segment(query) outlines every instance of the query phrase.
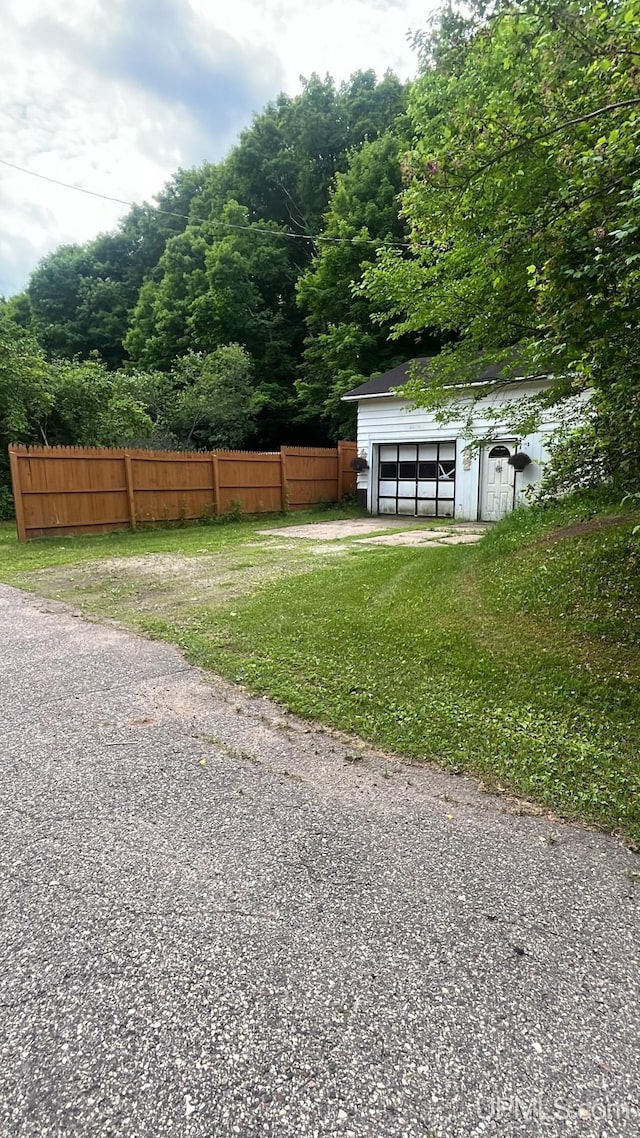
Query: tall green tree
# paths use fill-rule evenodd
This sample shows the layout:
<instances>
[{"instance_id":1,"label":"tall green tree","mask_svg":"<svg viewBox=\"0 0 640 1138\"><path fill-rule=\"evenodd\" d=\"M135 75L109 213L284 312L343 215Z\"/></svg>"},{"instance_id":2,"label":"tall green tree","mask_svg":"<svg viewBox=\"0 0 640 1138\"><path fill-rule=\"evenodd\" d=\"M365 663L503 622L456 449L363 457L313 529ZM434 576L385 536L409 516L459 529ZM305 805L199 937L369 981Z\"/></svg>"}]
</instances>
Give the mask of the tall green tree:
<instances>
[{"instance_id":1,"label":"tall green tree","mask_svg":"<svg viewBox=\"0 0 640 1138\"><path fill-rule=\"evenodd\" d=\"M194 226L169 242L162 259L163 279L144 285L126 344L131 355L141 366L169 370L189 351L210 354L234 341L240 344L251 357L254 389L261 394L261 445L270 445L277 440L289 418L301 326L295 307L294 289L297 272L289 243L275 222L251 221L247 208L228 200L217 220Z\"/></svg>"},{"instance_id":2,"label":"tall green tree","mask_svg":"<svg viewBox=\"0 0 640 1138\"><path fill-rule=\"evenodd\" d=\"M295 385L306 329L304 316L296 297L296 281L325 245L306 237L322 229L331 188L359 147L387 132L404 108L407 93L391 73L378 82L374 72L363 72L337 88L332 80L312 76L295 99L282 95L255 118L225 162L210 170L205 187L191 205L191 221L184 232L168 242L155 274L144 281L124 343L131 359L144 368L171 369L179 358L190 350L207 354L235 340L251 355L253 382L262 404L257 441L265 447L284 441L323 441L327 429L316 425L317 409L308 403L303 413ZM387 184L377 185L375 171L363 191L362 206L376 190L380 204L395 191ZM368 206L369 222L374 227L375 207ZM373 341L385 338L374 328ZM377 227L387 229L387 221L380 219ZM324 379L326 399L331 384ZM393 177L399 179L397 159Z\"/></svg>"},{"instance_id":3,"label":"tall green tree","mask_svg":"<svg viewBox=\"0 0 640 1138\"><path fill-rule=\"evenodd\" d=\"M447 380L473 374L479 351L509 366L517 356L521 370L552 372L556 377L550 398L561 400L584 385L601 392L602 430L613 432L619 468L629 482L637 478L637 440L640 429L636 342L640 303L640 91L637 31L640 21L640 0L586 0L524 0L497 4L488 18L483 7L445 10L433 32L422 37L422 75L413 88L408 108L415 139L406 161L409 182L403 194L403 212L410 230L412 257L388 249L366 276L366 295L383 321L393 320L395 336L434 326L454 342L426 387L418 378L409 391L420 402L443 406Z\"/></svg>"},{"instance_id":4,"label":"tall green tree","mask_svg":"<svg viewBox=\"0 0 640 1138\"><path fill-rule=\"evenodd\" d=\"M193 303L206 289L205 263L211 236L210 226L193 225L169 240L158 267L157 279L146 279L141 289L124 342L129 358L144 368L155 368L169 372L176 359L194 347L189 322Z\"/></svg>"},{"instance_id":5,"label":"tall green tree","mask_svg":"<svg viewBox=\"0 0 640 1138\"><path fill-rule=\"evenodd\" d=\"M203 187L210 167L204 166L197 170L179 171L157 196L153 207L134 206L114 232L102 234L86 245L64 245L45 257L31 276L26 293L31 325L40 343L51 358L75 357L86 358L95 352L111 368L121 367L126 355L123 342L132 313L144 281L153 275L168 240L186 228L191 200ZM14 314L20 323L27 323L23 304Z\"/></svg>"},{"instance_id":6,"label":"tall green tree","mask_svg":"<svg viewBox=\"0 0 640 1138\"><path fill-rule=\"evenodd\" d=\"M389 340L390 323L372 321L372 304L357 287L365 270L376 262L376 251L388 245L401 249L408 239L398 201L402 186L401 155L408 144L402 133L407 124L399 117L393 130L352 152L346 172L338 175L331 195L317 257L297 282L298 303L305 313L308 331L297 387L302 415L311 420L324 418L332 435L353 434L355 409L341 402L342 394L376 372L383 371L424 350L422 345L431 341L427 334L403 336L399 341Z\"/></svg>"},{"instance_id":7,"label":"tall green tree","mask_svg":"<svg viewBox=\"0 0 640 1138\"><path fill-rule=\"evenodd\" d=\"M266 107L243 134L229 157L226 167L231 196L247 207L252 219L272 220L296 233L315 233L321 228L331 188L336 175L347 168L349 154L368 140L373 140L388 130L405 108L406 89L390 71L378 82L374 71L356 72L349 81L337 86L329 75L322 79L316 74L304 80L301 94L293 98L283 95ZM312 249L301 242L300 250L308 258Z\"/></svg>"},{"instance_id":8,"label":"tall green tree","mask_svg":"<svg viewBox=\"0 0 640 1138\"><path fill-rule=\"evenodd\" d=\"M262 438L265 443L276 442L290 415L296 359L300 348L300 319L295 307L295 285L297 271L290 243L275 223L260 221L249 224L248 210L230 201L224 209L220 224L215 226L214 240L206 255L206 291L202 291L193 304L190 322L194 343L200 350L210 351L235 339L246 349L252 359L255 386L262 394Z\"/></svg>"}]
</instances>

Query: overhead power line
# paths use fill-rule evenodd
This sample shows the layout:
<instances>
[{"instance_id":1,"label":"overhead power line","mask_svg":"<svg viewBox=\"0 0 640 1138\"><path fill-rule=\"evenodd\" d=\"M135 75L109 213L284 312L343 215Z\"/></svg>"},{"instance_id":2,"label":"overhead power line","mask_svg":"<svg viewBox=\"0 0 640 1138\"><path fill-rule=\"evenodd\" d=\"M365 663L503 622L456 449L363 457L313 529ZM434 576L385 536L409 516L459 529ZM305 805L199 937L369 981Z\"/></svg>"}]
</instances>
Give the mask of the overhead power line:
<instances>
[{"instance_id":1,"label":"overhead power line","mask_svg":"<svg viewBox=\"0 0 640 1138\"><path fill-rule=\"evenodd\" d=\"M212 220L233 230L249 232L263 236L279 236L316 243L320 242L342 244L370 244L377 247L406 248L417 247L410 242L380 240L373 238L356 237L352 238L330 236L319 234L298 233L284 229L272 230L261 229L258 225L239 225L219 219L194 218L189 215L145 203L141 205L132 201L69 183L21 166L0 157L0 164L19 172L66 189L118 204L184 220L192 224L210 224Z\"/></svg>"},{"instance_id":2,"label":"overhead power line","mask_svg":"<svg viewBox=\"0 0 640 1138\"><path fill-rule=\"evenodd\" d=\"M0 162L5 166L61 187L74 190L92 196L120 204L131 206L133 203L125 200L64 182L54 178L23 167L4 159L0 158Z\"/></svg>"}]
</instances>

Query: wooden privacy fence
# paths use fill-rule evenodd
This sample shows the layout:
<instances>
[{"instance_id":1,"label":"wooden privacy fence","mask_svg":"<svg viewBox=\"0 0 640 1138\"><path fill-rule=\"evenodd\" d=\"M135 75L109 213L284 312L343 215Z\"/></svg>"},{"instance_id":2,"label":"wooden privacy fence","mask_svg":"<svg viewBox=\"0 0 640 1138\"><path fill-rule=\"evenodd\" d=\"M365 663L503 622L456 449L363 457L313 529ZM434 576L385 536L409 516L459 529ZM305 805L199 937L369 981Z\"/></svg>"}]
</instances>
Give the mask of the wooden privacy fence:
<instances>
[{"instance_id":1,"label":"wooden privacy fence","mask_svg":"<svg viewBox=\"0 0 640 1138\"><path fill-rule=\"evenodd\" d=\"M282 447L279 452L169 452L117 449L10 446L9 451L18 534L21 542L36 537L109 531L148 522L196 519L208 515L222 515L238 507L249 514L303 508L322 501L337 501L355 490L356 480L350 465L356 454L356 443L342 441L335 449L323 448Z\"/></svg>"}]
</instances>

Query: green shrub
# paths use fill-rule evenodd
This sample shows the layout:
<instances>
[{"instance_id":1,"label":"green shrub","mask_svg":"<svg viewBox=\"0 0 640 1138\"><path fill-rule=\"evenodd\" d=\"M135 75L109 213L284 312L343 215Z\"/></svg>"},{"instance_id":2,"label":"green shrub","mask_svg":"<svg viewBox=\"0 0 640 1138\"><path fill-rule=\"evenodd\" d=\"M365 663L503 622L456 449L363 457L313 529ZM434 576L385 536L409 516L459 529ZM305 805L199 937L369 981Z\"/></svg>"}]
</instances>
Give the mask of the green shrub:
<instances>
[{"instance_id":1,"label":"green shrub","mask_svg":"<svg viewBox=\"0 0 640 1138\"><path fill-rule=\"evenodd\" d=\"M15 510L12 492L9 486L0 486L0 521L11 521L15 516Z\"/></svg>"}]
</instances>

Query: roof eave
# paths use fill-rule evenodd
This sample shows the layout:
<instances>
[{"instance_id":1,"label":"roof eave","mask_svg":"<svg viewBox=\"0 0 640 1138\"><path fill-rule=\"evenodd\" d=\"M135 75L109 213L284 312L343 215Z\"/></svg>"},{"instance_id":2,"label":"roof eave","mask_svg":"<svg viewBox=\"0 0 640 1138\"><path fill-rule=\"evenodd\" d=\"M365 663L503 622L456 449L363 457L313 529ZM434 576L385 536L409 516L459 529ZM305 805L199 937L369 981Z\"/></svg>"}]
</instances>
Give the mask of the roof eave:
<instances>
[{"instance_id":1,"label":"roof eave","mask_svg":"<svg viewBox=\"0 0 640 1138\"><path fill-rule=\"evenodd\" d=\"M443 390L465 390L470 388L499 386L503 387L528 382L533 382L553 379L549 374L540 374L533 376L517 376L506 379L487 379L455 384L448 384L443 386ZM411 397L400 395L397 389L383 392L354 395L346 394L341 397L341 401L350 401L357 402L364 399L395 398L411 401Z\"/></svg>"},{"instance_id":2,"label":"roof eave","mask_svg":"<svg viewBox=\"0 0 640 1138\"><path fill-rule=\"evenodd\" d=\"M393 391L386 391L388 392L372 393L357 395L352 395L346 394L341 397L341 401L348 401L357 402L361 400L368 399L393 398L404 398Z\"/></svg>"}]
</instances>

